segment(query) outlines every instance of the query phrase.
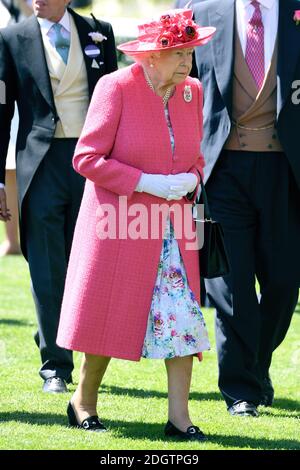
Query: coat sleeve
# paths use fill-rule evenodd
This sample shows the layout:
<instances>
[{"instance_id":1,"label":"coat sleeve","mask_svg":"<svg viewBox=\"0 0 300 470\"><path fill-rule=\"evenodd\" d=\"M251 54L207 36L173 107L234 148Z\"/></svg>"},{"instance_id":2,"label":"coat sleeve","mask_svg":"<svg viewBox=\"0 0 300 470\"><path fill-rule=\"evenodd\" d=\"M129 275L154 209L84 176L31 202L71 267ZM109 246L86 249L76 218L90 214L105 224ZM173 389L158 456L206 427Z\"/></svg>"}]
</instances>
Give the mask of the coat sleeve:
<instances>
[{"instance_id":1,"label":"coat sleeve","mask_svg":"<svg viewBox=\"0 0 300 470\"><path fill-rule=\"evenodd\" d=\"M110 157L114 144L122 111L122 90L115 77L111 75L105 75L99 81L95 89L84 126L80 138L76 147L73 162L74 169L83 176L103 188L123 196L131 197L142 174L141 170L119 161L115 158Z\"/></svg>"},{"instance_id":2,"label":"coat sleeve","mask_svg":"<svg viewBox=\"0 0 300 470\"><path fill-rule=\"evenodd\" d=\"M104 53L105 55L104 60L106 71L106 73L110 73L115 71L118 69L117 58L115 41L114 34L112 27L108 22L107 27L107 31L105 31L105 36L106 34L107 39L104 43Z\"/></svg>"},{"instance_id":3,"label":"coat sleeve","mask_svg":"<svg viewBox=\"0 0 300 470\"><path fill-rule=\"evenodd\" d=\"M200 143L199 141L200 149L199 156L194 166L190 168L189 172L195 174L197 178L198 182L195 190L187 195L187 199L192 202L195 202L197 195L200 182L199 172L203 180L204 176L203 169L205 165L204 157L201 151L201 143L203 136L203 88L201 83L197 80L198 91L197 96L198 94L198 110L199 114L198 117L200 129Z\"/></svg>"},{"instance_id":4,"label":"coat sleeve","mask_svg":"<svg viewBox=\"0 0 300 470\"><path fill-rule=\"evenodd\" d=\"M0 34L0 183L5 183L5 170L6 160L10 136L11 121L14 113L14 107L17 89L15 75L15 71L12 59L5 42L1 33Z\"/></svg>"}]
</instances>

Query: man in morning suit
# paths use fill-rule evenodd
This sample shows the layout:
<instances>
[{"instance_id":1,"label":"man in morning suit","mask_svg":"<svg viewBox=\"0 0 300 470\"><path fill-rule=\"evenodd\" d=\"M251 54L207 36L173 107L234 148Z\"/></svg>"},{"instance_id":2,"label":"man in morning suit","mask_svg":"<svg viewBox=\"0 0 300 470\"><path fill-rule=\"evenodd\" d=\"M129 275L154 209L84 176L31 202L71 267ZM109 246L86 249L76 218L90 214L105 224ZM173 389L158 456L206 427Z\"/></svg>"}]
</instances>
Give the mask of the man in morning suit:
<instances>
[{"instance_id":1,"label":"man in morning suit","mask_svg":"<svg viewBox=\"0 0 300 470\"><path fill-rule=\"evenodd\" d=\"M300 275L300 169L299 146L300 112L299 86L300 74L300 27L295 20L295 11L300 9L300 2L296 0L208 0L193 6L196 23L213 25L217 29L214 39L206 46L197 49L195 54L198 76L204 86L204 136L202 148L206 162L205 181L213 217L222 223L232 272L228 276L206 281L206 288L209 298L216 308L216 338L219 367L219 386L231 414L239 416L258 416L257 405L272 405L274 392L269 373L273 352L283 340L287 332L298 298ZM255 288L256 278L261 292L258 298Z\"/></svg>"},{"instance_id":2,"label":"man in morning suit","mask_svg":"<svg viewBox=\"0 0 300 470\"><path fill-rule=\"evenodd\" d=\"M89 102L95 86L101 76L117 69L114 37L111 25L101 21L82 17L67 7L69 0L33 0L34 15L20 24L11 26L0 32L0 79L6 88L6 104L0 104L0 219L6 221L9 217L6 205L4 181L6 156L15 101L17 102L20 118L16 150L17 156L17 178L20 210L22 251L29 264L32 286L32 291L38 318L38 334L36 338L39 345L42 364L40 375L44 381L43 391L56 393L67 391L66 383L70 381L73 368L72 353L56 346L56 339L67 264L72 241L73 232L83 192L84 180L72 170L72 156L84 122Z\"/></svg>"}]
</instances>

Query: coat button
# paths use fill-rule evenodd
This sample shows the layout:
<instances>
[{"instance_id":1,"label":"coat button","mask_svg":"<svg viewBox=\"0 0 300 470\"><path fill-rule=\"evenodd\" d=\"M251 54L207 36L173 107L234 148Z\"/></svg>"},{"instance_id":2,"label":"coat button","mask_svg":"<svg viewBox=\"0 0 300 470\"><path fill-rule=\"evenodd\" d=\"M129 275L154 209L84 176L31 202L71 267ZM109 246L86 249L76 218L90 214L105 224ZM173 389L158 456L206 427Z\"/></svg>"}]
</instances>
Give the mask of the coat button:
<instances>
[{"instance_id":1,"label":"coat button","mask_svg":"<svg viewBox=\"0 0 300 470\"><path fill-rule=\"evenodd\" d=\"M270 143L268 146L269 149L272 149L273 147L272 143L271 145Z\"/></svg>"},{"instance_id":2,"label":"coat button","mask_svg":"<svg viewBox=\"0 0 300 470\"><path fill-rule=\"evenodd\" d=\"M277 135L275 134L273 134L272 136L272 140L273 138L274 140L277 139Z\"/></svg>"}]
</instances>

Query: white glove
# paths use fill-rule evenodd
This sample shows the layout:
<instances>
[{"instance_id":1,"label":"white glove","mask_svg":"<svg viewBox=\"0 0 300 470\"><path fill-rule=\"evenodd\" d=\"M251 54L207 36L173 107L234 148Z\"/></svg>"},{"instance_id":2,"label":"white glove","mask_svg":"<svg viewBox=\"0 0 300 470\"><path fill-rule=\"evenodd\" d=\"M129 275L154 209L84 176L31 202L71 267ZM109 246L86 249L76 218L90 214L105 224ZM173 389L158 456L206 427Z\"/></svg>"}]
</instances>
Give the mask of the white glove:
<instances>
[{"instance_id":1,"label":"white glove","mask_svg":"<svg viewBox=\"0 0 300 470\"><path fill-rule=\"evenodd\" d=\"M197 186L198 180L196 175L192 173L180 173L175 175L174 175L179 183L179 185L186 191L186 195L187 193L191 193L195 190Z\"/></svg>"},{"instance_id":2,"label":"white glove","mask_svg":"<svg viewBox=\"0 0 300 470\"><path fill-rule=\"evenodd\" d=\"M187 192L184 186L181 182L181 179L178 179L176 175L147 174L143 173L141 177L135 190L138 192L145 192L152 195L163 198L167 200L179 200L188 193Z\"/></svg>"}]
</instances>

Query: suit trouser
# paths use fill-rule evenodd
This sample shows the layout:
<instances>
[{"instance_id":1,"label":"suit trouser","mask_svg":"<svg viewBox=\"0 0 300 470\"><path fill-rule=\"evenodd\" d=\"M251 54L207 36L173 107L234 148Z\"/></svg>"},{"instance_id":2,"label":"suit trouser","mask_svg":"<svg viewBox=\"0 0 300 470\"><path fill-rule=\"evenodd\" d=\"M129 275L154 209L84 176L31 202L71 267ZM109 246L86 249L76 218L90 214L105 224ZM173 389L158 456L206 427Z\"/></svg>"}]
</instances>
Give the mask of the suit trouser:
<instances>
[{"instance_id":1,"label":"suit trouser","mask_svg":"<svg viewBox=\"0 0 300 470\"><path fill-rule=\"evenodd\" d=\"M38 321L39 345L42 364L40 375L44 379L54 376L59 376L69 380L73 367L72 352L61 348L56 345L56 339L67 267L75 225L80 205L84 187L84 178L72 169L72 159L77 139L54 139L48 152L38 168L25 198L22 214L23 219L32 289Z\"/></svg>"},{"instance_id":2,"label":"suit trouser","mask_svg":"<svg viewBox=\"0 0 300 470\"><path fill-rule=\"evenodd\" d=\"M212 216L222 223L232 272L225 277L205 281L207 293L216 310L216 340L219 369L219 387L228 406L239 400L246 400L258 405L261 397L261 379L268 374L273 352L283 340L287 332L298 298L300 279L300 192L293 177L286 157L283 153L268 152L262 153L223 151L207 184L207 190ZM260 287L260 295L257 296L255 286L256 278Z\"/></svg>"}]
</instances>

